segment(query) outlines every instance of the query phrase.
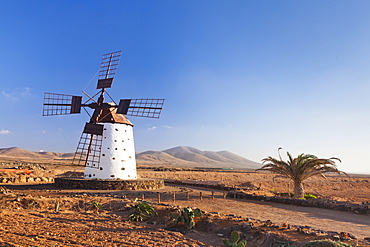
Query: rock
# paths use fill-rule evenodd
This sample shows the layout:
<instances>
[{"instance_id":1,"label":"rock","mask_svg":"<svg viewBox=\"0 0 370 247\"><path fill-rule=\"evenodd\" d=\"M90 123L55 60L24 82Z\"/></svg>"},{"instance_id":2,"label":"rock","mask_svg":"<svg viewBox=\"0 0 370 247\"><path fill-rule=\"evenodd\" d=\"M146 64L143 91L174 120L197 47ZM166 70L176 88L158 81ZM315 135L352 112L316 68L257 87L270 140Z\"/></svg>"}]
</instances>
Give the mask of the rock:
<instances>
[{"instance_id":1,"label":"rock","mask_svg":"<svg viewBox=\"0 0 370 247\"><path fill-rule=\"evenodd\" d=\"M352 239L357 239L353 234L349 233L348 232L348 236Z\"/></svg>"},{"instance_id":2,"label":"rock","mask_svg":"<svg viewBox=\"0 0 370 247\"><path fill-rule=\"evenodd\" d=\"M335 234L331 236L333 237L333 238L337 240L340 240L340 236L336 234Z\"/></svg>"},{"instance_id":3,"label":"rock","mask_svg":"<svg viewBox=\"0 0 370 247\"><path fill-rule=\"evenodd\" d=\"M341 240L350 240L350 237L348 233L346 232L340 232L340 234L339 235Z\"/></svg>"},{"instance_id":4,"label":"rock","mask_svg":"<svg viewBox=\"0 0 370 247\"><path fill-rule=\"evenodd\" d=\"M24 183L27 182L27 175L20 175L19 180L20 183Z\"/></svg>"},{"instance_id":5,"label":"rock","mask_svg":"<svg viewBox=\"0 0 370 247\"><path fill-rule=\"evenodd\" d=\"M288 224L286 223L282 223L281 227L287 228L288 226Z\"/></svg>"}]
</instances>

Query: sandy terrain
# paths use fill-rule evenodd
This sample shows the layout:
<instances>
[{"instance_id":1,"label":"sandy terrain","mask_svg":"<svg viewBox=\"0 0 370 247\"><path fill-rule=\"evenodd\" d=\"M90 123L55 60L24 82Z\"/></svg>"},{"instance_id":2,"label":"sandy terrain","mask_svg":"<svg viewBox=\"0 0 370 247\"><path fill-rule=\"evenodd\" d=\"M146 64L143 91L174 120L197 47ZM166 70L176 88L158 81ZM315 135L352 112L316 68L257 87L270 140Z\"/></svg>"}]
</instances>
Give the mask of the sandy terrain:
<instances>
[{"instance_id":1,"label":"sandy terrain","mask_svg":"<svg viewBox=\"0 0 370 247\"><path fill-rule=\"evenodd\" d=\"M222 191L214 191L215 199L211 199L211 190L199 188L169 186L157 191L138 192L132 191L85 191L55 188L52 184L0 184L9 191L0 195L0 234L1 246L222 246L222 237L226 238L232 229L244 231L245 224L252 221L256 228L250 235L249 246L270 246L265 243L256 241L266 235L280 236L281 239L300 242L329 237L326 233L315 236L300 233L294 228L285 230L284 225L308 226L325 231L349 232L358 238L360 246L367 246L367 242L362 239L370 236L370 216L346 212L242 200L224 199ZM153 171L141 170L138 174L142 177L168 178L182 180L204 180L236 186L255 186L256 193L269 195L278 192L293 191L288 182L280 178L273 181L272 175L259 173L172 171ZM355 202L363 202L370 201L370 178L365 176L341 177L334 176L325 180L317 178L309 180L305 185L307 192L318 195ZM173 209L169 205L179 206L191 206L198 207L207 213L200 219L194 231L173 227L168 220L168 212ZM159 214L154 225L127 221L128 214L132 212L130 205L135 198L139 198L145 193L145 200L152 202ZM81 171L81 168L61 166L37 170L36 175L58 176ZM98 214L89 207L95 201L100 201L104 205ZM253 219L265 221L269 220L280 228L264 226L264 223ZM54 201L60 202L60 212L54 212ZM161 193L162 204L157 204L157 192ZM186 200L185 191L190 193L190 201ZM199 192L203 192L203 200L199 201ZM173 203L173 192L176 192L176 201Z\"/></svg>"}]
</instances>

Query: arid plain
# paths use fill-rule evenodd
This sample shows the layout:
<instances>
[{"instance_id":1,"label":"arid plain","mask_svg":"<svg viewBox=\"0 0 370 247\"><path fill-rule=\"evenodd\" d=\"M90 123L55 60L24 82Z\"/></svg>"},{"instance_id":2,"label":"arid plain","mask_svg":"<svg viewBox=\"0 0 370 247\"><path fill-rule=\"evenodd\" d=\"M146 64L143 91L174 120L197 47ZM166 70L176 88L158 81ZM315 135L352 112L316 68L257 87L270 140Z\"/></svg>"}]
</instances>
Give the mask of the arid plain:
<instances>
[{"instance_id":1,"label":"arid plain","mask_svg":"<svg viewBox=\"0 0 370 247\"><path fill-rule=\"evenodd\" d=\"M293 191L292 185L287 179L275 178L273 174L253 172L260 165L251 161L249 170L220 170L193 168L197 166L196 159L200 157L209 163L209 167L213 167L217 162L206 160L210 157L220 159L219 155L243 162L240 158L224 151L220 153L212 152L201 153L195 149L187 147L178 147L170 152L197 151L192 160L178 164L179 160L168 159L169 152L147 152L139 156L138 161L139 166L138 173L141 178L161 178L174 183L167 183L165 188L152 191L104 191L58 188L51 182L46 181L7 183L0 184L2 191L0 205L1 210L0 217L0 246L223 246L222 239L227 238L233 229L244 233L243 237L248 241L247 246L275 246L280 240L281 244L290 242L292 246L299 246L303 243L314 239L339 238L332 233L337 233L344 242L366 246L370 245L364 238L370 237L370 216L343 211L304 207L266 202L237 199L230 197L224 198L226 192L210 188L189 186L185 183L217 184L233 188L249 188L248 193L267 196L284 195ZM17 148L0 149L0 163L4 169L21 163L20 168L27 168L33 172L30 176L41 178L54 178L60 176L82 176L83 167L73 167L68 164L71 158L71 154L43 153L36 153ZM326 180L319 177L307 180L304 184L306 193L330 200L343 201L354 204L368 204L370 200L370 176L360 175L343 176L329 175ZM197 222L194 230L174 226L169 219L169 211L175 212L178 206L185 207L197 207L204 211L203 215ZM143 197L158 210L158 216L149 223L140 223L128 221L128 216L132 211L132 206L136 198L140 201ZM91 209L91 204L95 202L100 202L103 207L97 212ZM61 209L54 210L57 202ZM339 235L346 233L355 238ZM158 204L158 193L162 201ZM298 229L300 225L308 228ZM3 177L12 176L4 173Z\"/></svg>"}]
</instances>

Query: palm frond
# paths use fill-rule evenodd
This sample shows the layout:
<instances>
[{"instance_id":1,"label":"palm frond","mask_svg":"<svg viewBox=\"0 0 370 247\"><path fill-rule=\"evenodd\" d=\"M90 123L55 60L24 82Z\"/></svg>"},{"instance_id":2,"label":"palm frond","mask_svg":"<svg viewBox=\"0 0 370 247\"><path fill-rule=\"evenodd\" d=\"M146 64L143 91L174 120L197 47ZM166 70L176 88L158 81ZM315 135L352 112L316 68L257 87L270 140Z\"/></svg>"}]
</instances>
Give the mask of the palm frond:
<instances>
[{"instance_id":1,"label":"palm frond","mask_svg":"<svg viewBox=\"0 0 370 247\"><path fill-rule=\"evenodd\" d=\"M269 156L266 158L262 159L263 166L255 171L262 170L269 171L273 173L279 174L292 180L300 183L306 179L313 176L319 175L326 178L324 173L335 173L348 175L344 172L338 170L335 161L341 162L341 160L335 157L328 159L318 158L317 156L303 153L294 158L292 156L288 151L287 153L288 158L287 162Z\"/></svg>"}]
</instances>

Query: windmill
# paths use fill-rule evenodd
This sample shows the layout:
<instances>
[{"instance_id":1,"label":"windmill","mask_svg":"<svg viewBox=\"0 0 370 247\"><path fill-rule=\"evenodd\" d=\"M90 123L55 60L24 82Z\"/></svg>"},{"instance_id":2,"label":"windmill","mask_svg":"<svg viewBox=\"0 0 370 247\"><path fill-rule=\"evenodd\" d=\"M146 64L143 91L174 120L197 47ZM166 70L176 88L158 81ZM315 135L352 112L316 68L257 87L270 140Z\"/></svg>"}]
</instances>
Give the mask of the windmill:
<instances>
[{"instance_id":1,"label":"windmill","mask_svg":"<svg viewBox=\"0 0 370 247\"><path fill-rule=\"evenodd\" d=\"M133 133L132 129L133 125L126 116L132 116L152 118L159 118L164 103L164 99L121 99L117 105L107 91L112 85L122 52L119 51L103 55L99 71L99 75L97 85L98 92L92 96L83 91L88 98L86 102L82 103L82 96L78 96L53 93L44 93L43 116L63 115L72 114L79 114L82 107L90 116L90 121L86 122L74 156L72 164L85 166L84 178L89 179L137 179L135 153ZM94 112L90 115L86 108L92 108ZM104 95L108 95L112 102L107 102Z\"/></svg>"}]
</instances>

